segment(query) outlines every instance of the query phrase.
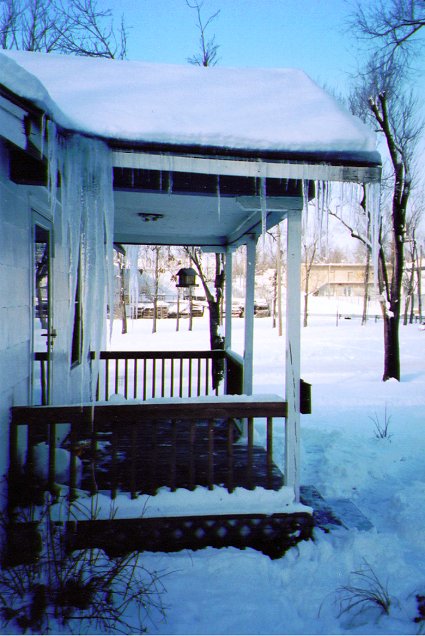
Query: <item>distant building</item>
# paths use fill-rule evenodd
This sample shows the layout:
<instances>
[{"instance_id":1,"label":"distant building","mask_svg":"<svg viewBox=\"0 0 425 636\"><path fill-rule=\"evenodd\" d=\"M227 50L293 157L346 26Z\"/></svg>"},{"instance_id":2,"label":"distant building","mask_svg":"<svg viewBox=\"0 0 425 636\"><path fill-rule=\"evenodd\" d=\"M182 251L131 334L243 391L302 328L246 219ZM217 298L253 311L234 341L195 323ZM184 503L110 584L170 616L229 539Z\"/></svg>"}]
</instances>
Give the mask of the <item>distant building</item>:
<instances>
[{"instance_id":1,"label":"distant building","mask_svg":"<svg viewBox=\"0 0 425 636\"><path fill-rule=\"evenodd\" d=\"M312 265L308 282L308 288L309 294L316 296L328 296L349 297L364 296L365 265L361 263L318 263ZM373 295L374 289L374 283L373 268L371 265L368 287L369 295ZM302 266L302 288L305 293L306 281L306 269L304 263Z\"/></svg>"}]
</instances>

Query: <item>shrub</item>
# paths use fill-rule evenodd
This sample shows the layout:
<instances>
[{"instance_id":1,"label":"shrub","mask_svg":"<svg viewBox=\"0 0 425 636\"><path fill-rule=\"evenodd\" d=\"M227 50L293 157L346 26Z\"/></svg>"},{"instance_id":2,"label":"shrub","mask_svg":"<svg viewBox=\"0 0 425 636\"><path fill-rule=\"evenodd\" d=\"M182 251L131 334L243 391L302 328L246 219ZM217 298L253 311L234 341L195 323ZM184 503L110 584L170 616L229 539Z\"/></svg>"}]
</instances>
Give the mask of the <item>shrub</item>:
<instances>
[{"instance_id":1,"label":"shrub","mask_svg":"<svg viewBox=\"0 0 425 636\"><path fill-rule=\"evenodd\" d=\"M143 566L141 553L137 553L111 558L100 549L90 549L69 553L63 525L52 520L50 512L51 504L46 503L38 520L34 525L35 508L29 514L30 518L11 521L4 517L1 524L4 537L3 567L0 571L0 624L5 627L16 629L16 633L54 633L58 630L70 633L140 633L146 630L144 623L153 607L163 613L161 597L164 590L160 575L148 572ZM32 528L33 537L38 534L40 540L34 540L31 558L26 554L19 560L7 550L7 536L18 533L24 528ZM129 618L130 610L133 618Z\"/></svg>"},{"instance_id":2,"label":"shrub","mask_svg":"<svg viewBox=\"0 0 425 636\"><path fill-rule=\"evenodd\" d=\"M389 432L389 427L391 419L391 415L388 415L387 411L387 407L385 404L384 416L382 421L376 413L375 413L373 417L369 417L373 422L375 426L375 435L378 439L391 438L392 435Z\"/></svg>"},{"instance_id":3,"label":"shrub","mask_svg":"<svg viewBox=\"0 0 425 636\"><path fill-rule=\"evenodd\" d=\"M382 584L375 572L368 563L364 560L365 566L351 574L356 578L355 584L343 586L337 589L337 594L340 606L340 615L354 610L358 613L362 612L367 606L374 606L379 608L383 614L389 614L391 603L391 598L388 591L387 585Z\"/></svg>"}]
</instances>

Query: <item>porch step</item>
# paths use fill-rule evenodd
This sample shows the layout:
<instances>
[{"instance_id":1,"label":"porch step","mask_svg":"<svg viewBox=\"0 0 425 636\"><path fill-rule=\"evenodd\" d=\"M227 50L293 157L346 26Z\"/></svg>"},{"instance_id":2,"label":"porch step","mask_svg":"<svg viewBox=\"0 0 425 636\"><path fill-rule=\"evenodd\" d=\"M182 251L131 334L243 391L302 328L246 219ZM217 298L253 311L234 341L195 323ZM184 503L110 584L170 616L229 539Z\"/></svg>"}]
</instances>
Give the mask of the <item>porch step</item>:
<instances>
[{"instance_id":1,"label":"porch step","mask_svg":"<svg viewBox=\"0 0 425 636\"><path fill-rule=\"evenodd\" d=\"M150 551L173 552L185 549L197 550L207 547L221 548L230 546L242 549L249 547L260 551L272 558L278 558L300 541L311 539L313 524L312 516L307 513L292 513L240 515L236 514L205 516L98 520L67 522L66 535L69 551L90 548L101 548L110 556L117 556L136 551Z\"/></svg>"},{"instance_id":2,"label":"porch step","mask_svg":"<svg viewBox=\"0 0 425 636\"><path fill-rule=\"evenodd\" d=\"M333 498L325 500L316 488L311 485L301 486L300 493L300 498L302 503L313 508L313 513L314 525L328 532L337 527L342 527L347 529L351 529L355 528L361 531L368 531L373 528L373 525L357 507L351 500L344 498Z\"/></svg>"}]
</instances>

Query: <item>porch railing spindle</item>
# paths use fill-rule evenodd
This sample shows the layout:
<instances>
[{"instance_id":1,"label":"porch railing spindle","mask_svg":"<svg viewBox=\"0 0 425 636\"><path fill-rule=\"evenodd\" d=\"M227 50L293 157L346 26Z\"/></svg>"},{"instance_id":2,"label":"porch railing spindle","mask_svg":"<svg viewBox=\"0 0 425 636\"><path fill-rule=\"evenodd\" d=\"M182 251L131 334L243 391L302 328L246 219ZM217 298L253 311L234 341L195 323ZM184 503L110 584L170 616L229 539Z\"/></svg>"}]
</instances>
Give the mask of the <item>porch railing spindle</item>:
<instances>
[{"instance_id":1,"label":"porch railing spindle","mask_svg":"<svg viewBox=\"0 0 425 636\"><path fill-rule=\"evenodd\" d=\"M206 359L206 363L205 382L205 394L208 396L210 394L209 387L209 373L211 361L210 359Z\"/></svg>"},{"instance_id":2,"label":"porch railing spindle","mask_svg":"<svg viewBox=\"0 0 425 636\"><path fill-rule=\"evenodd\" d=\"M118 428L114 420L112 423L112 437L111 460L111 498L115 499L117 495L118 485L117 456L118 446Z\"/></svg>"},{"instance_id":3,"label":"porch railing spindle","mask_svg":"<svg viewBox=\"0 0 425 636\"><path fill-rule=\"evenodd\" d=\"M155 397L156 389L156 360L154 357L152 360L152 383L151 381L152 390L151 397L153 398Z\"/></svg>"},{"instance_id":4,"label":"porch railing spindle","mask_svg":"<svg viewBox=\"0 0 425 636\"><path fill-rule=\"evenodd\" d=\"M137 398L138 390L138 359L136 358L134 359L133 378L133 398L135 399Z\"/></svg>"},{"instance_id":5,"label":"porch railing spindle","mask_svg":"<svg viewBox=\"0 0 425 636\"><path fill-rule=\"evenodd\" d=\"M252 490L252 479L253 457L253 453L254 431L253 417L249 417L247 424L247 480L248 488Z\"/></svg>"},{"instance_id":6,"label":"porch railing spindle","mask_svg":"<svg viewBox=\"0 0 425 636\"><path fill-rule=\"evenodd\" d=\"M113 391L117 394L119 391L119 360L118 357L115 361L115 391Z\"/></svg>"},{"instance_id":7,"label":"porch railing spindle","mask_svg":"<svg viewBox=\"0 0 425 636\"><path fill-rule=\"evenodd\" d=\"M184 357L180 356L179 361L180 361L179 376L179 396L180 398L183 397L183 358Z\"/></svg>"},{"instance_id":8,"label":"porch railing spindle","mask_svg":"<svg viewBox=\"0 0 425 636\"><path fill-rule=\"evenodd\" d=\"M147 359L148 358L144 357L143 362L143 400L146 400L147 394Z\"/></svg>"},{"instance_id":9,"label":"porch railing spindle","mask_svg":"<svg viewBox=\"0 0 425 636\"><path fill-rule=\"evenodd\" d=\"M137 498L136 477L136 472L137 450L137 432L136 427L133 423L131 426L131 445L130 476L130 485L131 499Z\"/></svg>"},{"instance_id":10,"label":"porch railing spindle","mask_svg":"<svg viewBox=\"0 0 425 636\"><path fill-rule=\"evenodd\" d=\"M125 359L124 370L124 395L127 400L128 394L128 358Z\"/></svg>"},{"instance_id":11,"label":"porch railing spindle","mask_svg":"<svg viewBox=\"0 0 425 636\"><path fill-rule=\"evenodd\" d=\"M177 457L177 424L176 420L171 420L172 438L171 445L170 468L170 488L173 493L176 489L176 479Z\"/></svg>"},{"instance_id":12,"label":"porch railing spindle","mask_svg":"<svg viewBox=\"0 0 425 636\"><path fill-rule=\"evenodd\" d=\"M203 358L199 357L197 359L197 396L199 397L201 394L201 369L202 359Z\"/></svg>"},{"instance_id":13,"label":"porch railing spindle","mask_svg":"<svg viewBox=\"0 0 425 636\"><path fill-rule=\"evenodd\" d=\"M164 397L165 395L165 358L162 358L161 363L161 397Z\"/></svg>"},{"instance_id":14,"label":"porch railing spindle","mask_svg":"<svg viewBox=\"0 0 425 636\"><path fill-rule=\"evenodd\" d=\"M174 395L174 358L171 358L170 361L170 397L173 397Z\"/></svg>"},{"instance_id":15,"label":"porch railing spindle","mask_svg":"<svg viewBox=\"0 0 425 636\"><path fill-rule=\"evenodd\" d=\"M208 422L208 489L213 491L214 485L214 420L209 419Z\"/></svg>"},{"instance_id":16,"label":"porch railing spindle","mask_svg":"<svg viewBox=\"0 0 425 636\"><path fill-rule=\"evenodd\" d=\"M267 417L267 439L266 443L267 465L267 484L270 489L272 481L273 457L273 417Z\"/></svg>"},{"instance_id":17,"label":"porch railing spindle","mask_svg":"<svg viewBox=\"0 0 425 636\"><path fill-rule=\"evenodd\" d=\"M229 493L232 493L234 489L234 481L233 470L234 466L233 459L234 461L233 452L233 445L234 439L233 431L234 423L232 418L228 418L227 421L227 485L227 489Z\"/></svg>"},{"instance_id":18,"label":"porch railing spindle","mask_svg":"<svg viewBox=\"0 0 425 636\"><path fill-rule=\"evenodd\" d=\"M196 485L195 460L195 452L196 430L196 420L190 420L189 427L190 427L189 434L189 474L190 490L194 490Z\"/></svg>"},{"instance_id":19,"label":"porch railing spindle","mask_svg":"<svg viewBox=\"0 0 425 636\"><path fill-rule=\"evenodd\" d=\"M191 397L192 393L192 359L190 358L188 358L188 397Z\"/></svg>"},{"instance_id":20,"label":"porch railing spindle","mask_svg":"<svg viewBox=\"0 0 425 636\"><path fill-rule=\"evenodd\" d=\"M109 399L109 359L106 359L105 362L106 363L105 368L105 394L104 399L107 400Z\"/></svg>"}]
</instances>

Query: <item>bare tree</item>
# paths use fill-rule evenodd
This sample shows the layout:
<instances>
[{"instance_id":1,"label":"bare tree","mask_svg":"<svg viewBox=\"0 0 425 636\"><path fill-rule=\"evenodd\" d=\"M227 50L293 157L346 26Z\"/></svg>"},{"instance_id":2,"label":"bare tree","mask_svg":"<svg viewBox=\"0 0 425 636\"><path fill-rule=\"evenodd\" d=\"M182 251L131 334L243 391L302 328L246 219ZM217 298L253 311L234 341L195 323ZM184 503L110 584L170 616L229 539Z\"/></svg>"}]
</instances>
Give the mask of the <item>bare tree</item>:
<instances>
[{"instance_id":1,"label":"bare tree","mask_svg":"<svg viewBox=\"0 0 425 636\"><path fill-rule=\"evenodd\" d=\"M417 285L420 280L420 276L418 276L417 268L419 259L419 252L417 236L422 213L422 208L418 206L412 207L406 222L406 256L408 261L408 265L404 273L404 279L403 284L405 292L405 301L403 321L403 325L412 324L414 320L415 302L415 291L417 292Z\"/></svg>"},{"instance_id":2,"label":"bare tree","mask_svg":"<svg viewBox=\"0 0 425 636\"><path fill-rule=\"evenodd\" d=\"M372 41L386 61L400 55L406 59L411 52L413 46L421 43L417 36L425 25L425 2L421 0L374 0L374 2L368 3L366 11L358 1L354 19L354 27L360 35Z\"/></svg>"},{"instance_id":3,"label":"bare tree","mask_svg":"<svg viewBox=\"0 0 425 636\"><path fill-rule=\"evenodd\" d=\"M122 17L119 28L115 27L110 9L100 9L96 0L3 0L0 7L0 44L3 49L16 49L109 58L122 58L126 57L127 37L128 33Z\"/></svg>"},{"instance_id":4,"label":"bare tree","mask_svg":"<svg viewBox=\"0 0 425 636\"><path fill-rule=\"evenodd\" d=\"M400 379L399 322L400 322L402 285L404 264L404 247L406 236L406 217L412 186L415 150L423 125L417 118L418 105L411 91L403 91L403 76L406 67L376 56L369 63L365 72L361 77L350 100L353 111L371 124L383 137L388 156L390 175L385 185L388 189L390 201L389 227L391 238L391 253L389 258L385 248L385 229L382 218L377 231L377 258L379 290L381 295L381 307L384 323L384 364L383 381L391 378ZM371 237L364 234L362 239L368 249L372 249ZM355 231L351 228L352 236L356 235Z\"/></svg>"},{"instance_id":5,"label":"bare tree","mask_svg":"<svg viewBox=\"0 0 425 636\"><path fill-rule=\"evenodd\" d=\"M316 255L319 241L319 237L316 232L310 240L309 239L306 232L304 232L302 240L302 246L304 265L304 301L303 326L308 327L308 315L309 285L311 271Z\"/></svg>"},{"instance_id":6,"label":"bare tree","mask_svg":"<svg viewBox=\"0 0 425 636\"><path fill-rule=\"evenodd\" d=\"M196 11L197 16L196 23L200 33L199 42L199 52L188 58L188 62L194 65L207 67L216 65L218 61L218 53L219 45L216 44L214 34L211 39L207 39L206 31L213 21L216 19L220 12L219 10L212 14L207 19L203 19L201 12L203 7L204 2L197 0L185 0L188 7Z\"/></svg>"},{"instance_id":7,"label":"bare tree","mask_svg":"<svg viewBox=\"0 0 425 636\"><path fill-rule=\"evenodd\" d=\"M220 334L220 326L221 322L220 309L222 302L224 283L224 260L222 254L215 254L215 276L213 281L208 281L207 277L202 264L202 252L201 248L187 247L185 249L191 260L201 281L208 305L209 313L210 347L212 350L224 348L224 339ZM222 360L213 361L213 388L217 388L223 376ZM212 282L214 286L214 291L211 291L210 286Z\"/></svg>"}]
</instances>

